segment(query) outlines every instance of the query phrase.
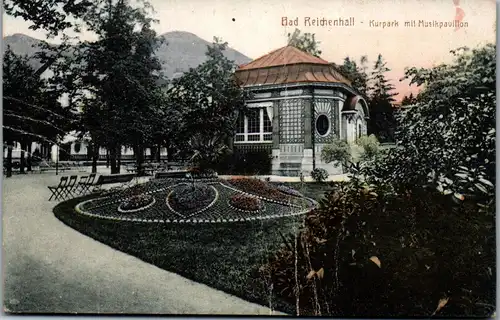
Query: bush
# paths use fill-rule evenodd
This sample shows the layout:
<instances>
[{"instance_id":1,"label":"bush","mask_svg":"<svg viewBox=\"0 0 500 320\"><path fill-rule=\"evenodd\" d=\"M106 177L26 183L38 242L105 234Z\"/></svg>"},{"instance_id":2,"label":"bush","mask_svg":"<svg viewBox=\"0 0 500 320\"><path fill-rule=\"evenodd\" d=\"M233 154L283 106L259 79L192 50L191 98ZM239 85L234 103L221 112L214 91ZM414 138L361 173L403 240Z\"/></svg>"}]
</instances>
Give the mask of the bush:
<instances>
[{"instance_id":1,"label":"bush","mask_svg":"<svg viewBox=\"0 0 500 320\"><path fill-rule=\"evenodd\" d=\"M213 200L215 196L214 190L209 186L205 184L183 184L174 188L168 200L173 209L179 212L183 212L188 213L202 209L209 205Z\"/></svg>"},{"instance_id":2,"label":"bush","mask_svg":"<svg viewBox=\"0 0 500 320\"><path fill-rule=\"evenodd\" d=\"M321 159L326 163L332 163L346 165L352 158L352 153L351 148L348 142L344 140L339 139L335 139L332 143L327 145L323 147L321 154Z\"/></svg>"},{"instance_id":3,"label":"bush","mask_svg":"<svg viewBox=\"0 0 500 320\"><path fill-rule=\"evenodd\" d=\"M367 160L372 159L376 157L380 154L380 144L378 140L374 134L367 136L363 136L357 139L356 144L363 148L363 152L361 156L361 160Z\"/></svg>"},{"instance_id":4,"label":"bush","mask_svg":"<svg viewBox=\"0 0 500 320\"><path fill-rule=\"evenodd\" d=\"M459 317L470 315L485 317L492 314L495 304L495 248L494 215L479 215L475 203L466 201L456 204L449 198L432 190L416 187L398 196L380 194L378 190L354 182L339 184L333 191L328 193L320 208L309 213L306 219L306 228L298 237L296 249L294 239L285 239L285 245L268 264L261 268L262 275L273 280L275 292L283 292L283 297L295 306L296 298L295 277L298 273L299 287L299 303L302 315L344 316L357 317L430 316L435 310L438 316ZM436 310L439 301L448 301L442 309Z\"/></svg>"},{"instance_id":5,"label":"bush","mask_svg":"<svg viewBox=\"0 0 500 320\"><path fill-rule=\"evenodd\" d=\"M236 194L230 198L230 204L235 207L242 210L249 211L257 211L261 209L262 209L263 205L261 201L258 198L249 196L242 194Z\"/></svg>"},{"instance_id":6,"label":"bush","mask_svg":"<svg viewBox=\"0 0 500 320\"><path fill-rule=\"evenodd\" d=\"M271 173L271 159L269 151L265 150L259 151L236 151L232 154L227 156L218 163L216 167L219 172L227 174L263 175Z\"/></svg>"},{"instance_id":7,"label":"bush","mask_svg":"<svg viewBox=\"0 0 500 320\"><path fill-rule=\"evenodd\" d=\"M321 168L316 168L312 171L311 172L311 177L317 182L322 182L328 179L329 174L328 173L325 169Z\"/></svg>"}]
</instances>

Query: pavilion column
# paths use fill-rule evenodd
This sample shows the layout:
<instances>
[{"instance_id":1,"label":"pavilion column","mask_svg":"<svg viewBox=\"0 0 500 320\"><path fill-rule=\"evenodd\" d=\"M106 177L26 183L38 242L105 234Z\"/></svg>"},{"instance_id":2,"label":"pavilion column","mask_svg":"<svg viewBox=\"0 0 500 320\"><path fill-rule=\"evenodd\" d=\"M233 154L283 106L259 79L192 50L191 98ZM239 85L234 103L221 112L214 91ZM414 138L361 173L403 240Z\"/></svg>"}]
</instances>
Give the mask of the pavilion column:
<instances>
[{"instance_id":1,"label":"pavilion column","mask_svg":"<svg viewBox=\"0 0 500 320\"><path fill-rule=\"evenodd\" d=\"M301 169L309 174L313 170L314 164L313 140L314 128L313 124L314 110L314 103L312 98L304 101L305 105L304 110L304 148Z\"/></svg>"},{"instance_id":2,"label":"pavilion column","mask_svg":"<svg viewBox=\"0 0 500 320\"><path fill-rule=\"evenodd\" d=\"M273 130L272 139L272 158L271 162L272 166L271 173L275 175L279 174L280 164L280 144L279 137L280 139L279 111L279 102L274 100L273 105L273 111L272 126Z\"/></svg>"}]
</instances>

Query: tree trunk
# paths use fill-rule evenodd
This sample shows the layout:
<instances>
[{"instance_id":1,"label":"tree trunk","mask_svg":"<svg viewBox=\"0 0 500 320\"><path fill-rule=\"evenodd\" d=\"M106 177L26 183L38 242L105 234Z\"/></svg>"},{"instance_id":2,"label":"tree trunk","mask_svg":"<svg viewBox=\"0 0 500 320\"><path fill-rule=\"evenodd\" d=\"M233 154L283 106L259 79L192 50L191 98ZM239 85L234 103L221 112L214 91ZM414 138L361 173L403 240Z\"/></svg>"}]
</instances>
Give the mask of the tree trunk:
<instances>
[{"instance_id":1,"label":"tree trunk","mask_svg":"<svg viewBox=\"0 0 500 320\"><path fill-rule=\"evenodd\" d=\"M12 175L12 149L13 141L8 141L7 144L7 150L6 169L6 177L11 177Z\"/></svg>"},{"instance_id":2,"label":"tree trunk","mask_svg":"<svg viewBox=\"0 0 500 320\"><path fill-rule=\"evenodd\" d=\"M99 155L99 145L96 143L92 142L92 151L91 149L92 157L92 173L97 173L97 163Z\"/></svg>"},{"instance_id":3,"label":"tree trunk","mask_svg":"<svg viewBox=\"0 0 500 320\"><path fill-rule=\"evenodd\" d=\"M111 167L111 174L115 174L119 173L119 171L117 165L117 149L116 145L112 145L108 147L109 151L109 155Z\"/></svg>"},{"instance_id":4,"label":"tree trunk","mask_svg":"<svg viewBox=\"0 0 500 320\"><path fill-rule=\"evenodd\" d=\"M110 153L108 149L106 149L106 168L109 168L110 162Z\"/></svg>"},{"instance_id":5,"label":"tree trunk","mask_svg":"<svg viewBox=\"0 0 500 320\"><path fill-rule=\"evenodd\" d=\"M159 144L158 143L157 148L156 161L159 163L161 160L161 145Z\"/></svg>"},{"instance_id":6,"label":"tree trunk","mask_svg":"<svg viewBox=\"0 0 500 320\"><path fill-rule=\"evenodd\" d=\"M30 140L28 140L27 145L27 171L30 172L32 171L32 141Z\"/></svg>"},{"instance_id":7,"label":"tree trunk","mask_svg":"<svg viewBox=\"0 0 500 320\"><path fill-rule=\"evenodd\" d=\"M144 147L140 145L135 145L134 147L134 151L136 159L137 171L138 176L145 176L145 171L143 166L144 158Z\"/></svg>"},{"instance_id":8,"label":"tree trunk","mask_svg":"<svg viewBox=\"0 0 500 320\"><path fill-rule=\"evenodd\" d=\"M122 149L121 145L117 147L117 164L118 172L116 173L121 173L121 165Z\"/></svg>"},{"instance_id":9,"label":"tree trunk","mask_svg":"<svg viewBox=\"0 0 500 320\"><path fill-rule=\"evenodd\" d=\"M24 174L25 172L25 151L27 148L26 142L23 138L20 142L20 149L21 147L20 154L20 174Z\"/></svg>"}]
</instances>

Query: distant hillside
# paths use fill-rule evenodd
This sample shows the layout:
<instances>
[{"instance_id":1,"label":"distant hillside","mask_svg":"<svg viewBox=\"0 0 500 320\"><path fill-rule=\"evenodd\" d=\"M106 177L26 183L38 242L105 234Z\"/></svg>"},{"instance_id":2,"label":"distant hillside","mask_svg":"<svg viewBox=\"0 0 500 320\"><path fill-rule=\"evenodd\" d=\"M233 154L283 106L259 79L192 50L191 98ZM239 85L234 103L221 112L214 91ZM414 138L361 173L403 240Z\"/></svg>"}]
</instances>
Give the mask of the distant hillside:
<instances>
[{"instance_id":1,"label":"distant hillside","mask_svg":"<svg viewBox=\"0 0 500 320\"><path fill-rule=\"evenodd\" d=\"M156 53L163 67L163 70L167 78L172 78L175 73L182 73L187 71L191 68L195 68L206 60L206 54L207 46L212 43L205 40L191 33L182 31L173 31L162 35L166 40L164 44L158 49ZM15 35L3 37L4 42L3 45L4 51L9 44L15 53L31 57L38 51L36 47L41 41L23 34L13 34ZM224 54L227 58L238 64L248 63L252 59L229 47ZM41 65L34 58L32 61L35 68Z\"/></svg>"}]
</instances>

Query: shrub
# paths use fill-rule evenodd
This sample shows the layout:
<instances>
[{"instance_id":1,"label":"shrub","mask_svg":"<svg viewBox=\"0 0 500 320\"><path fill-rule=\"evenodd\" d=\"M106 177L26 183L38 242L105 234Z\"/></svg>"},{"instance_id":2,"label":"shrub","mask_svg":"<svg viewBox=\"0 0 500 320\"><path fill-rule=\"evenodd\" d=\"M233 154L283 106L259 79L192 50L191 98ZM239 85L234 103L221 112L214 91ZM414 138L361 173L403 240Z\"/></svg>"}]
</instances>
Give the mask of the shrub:
<instances>
[{"instance_id":1,"label":"shrub","mask_svg":"<svg viewBox=\"0 0 500 320\"><path fill-rule=\"evenodd\" d=\"M236 194L230 198L230 204L235 207L242 210L251 211L257 211L261 209L262 209L263 205L261 201L258 198L249 196L242 194Z\"/></svg>"},{"instance_id":2,"label":"shrub","mask_svg":"<svg viewBox=\"0 0 500 320\"><path fill-rule=\"evenodd\" d=\"M173 209L180 212L190 212L202 209L210 204L213 200L215 196L214 190L209 186L205 184L183 184L174 188L169 198L169 202Z\"/></svg>"},{"instance_id":3,"label":"shrub","mask_svg":"<svg viewBox=\"0 0 500 320\"><path fill-rule=\"evenodd\" d=\"M329 174L328 173L325 169L321 168L316 168L312 171L311 172L311 177L317 182L322 182L328 179Z\"/></svg>"},{"instance_id":4,"label":"shrub","mask_svg":"<svg viewBox=\"0 0 500 320\"><path fill-rule=\"evenodd\" d=\"M466 201L456 204L449 198L432 190L416 187L401 195L385 195L365 185L352 182L338 184L334 190L328 193L320 208L309 213L306 219L306 228L298 237L296 249L294 239L285 239L285 245L270 262L261 269L263 275L272 279L275 291L283 293L290 303L296 304L296 297L294 292L298 292L301 315L346 316L362 317L429 316L435 311L439 301L447 301L446 307L436 311L439 316L457 317L467 315L490 316L495 307L495 250L494 215L479 215L475 203ZM299 291L295 289L296 274L299 281Z\"/></svg>"},{"instance_id":5,"label":"shrub","mask_svg":"<svg viewBox=\"0 0 500 320\"><path fill-rule=\"evenodd\" d=\"M340 164L344 165L351 161L352 157L351 152L352 154L351 148L348 142L340 139L336 139L331 142L333 143L327 145L323 147L321 154L321 159L326 163L330 163L332 162L336 164Z\"/></svg>"},{"instance_id":6,"label":"shrub","mask_svg":"<svg viewBox=\"0 0 500 320\"><path fill-rule=\"evenodd\" d=\"M380 144L378 140L374 134L367 136L363 136L357 139L356 144L363 148L363 152L361 156L361 160L367 160L372 159L376 157L380 154Z\"/></svg>"},{"instance_id":7,"label":"shrub","mask_svg":"<svg viewBox=\"0 0 500 320\"><path fill-rule=\"evenodd\" d=\"M232 154L227 156L218 163L216 167L219 172L223 172L229 174L261 175L270 173L271 169L271 160L269 151L265 150L257 151L241 151L237 150Z\"/></svg>"}]
</instances>

